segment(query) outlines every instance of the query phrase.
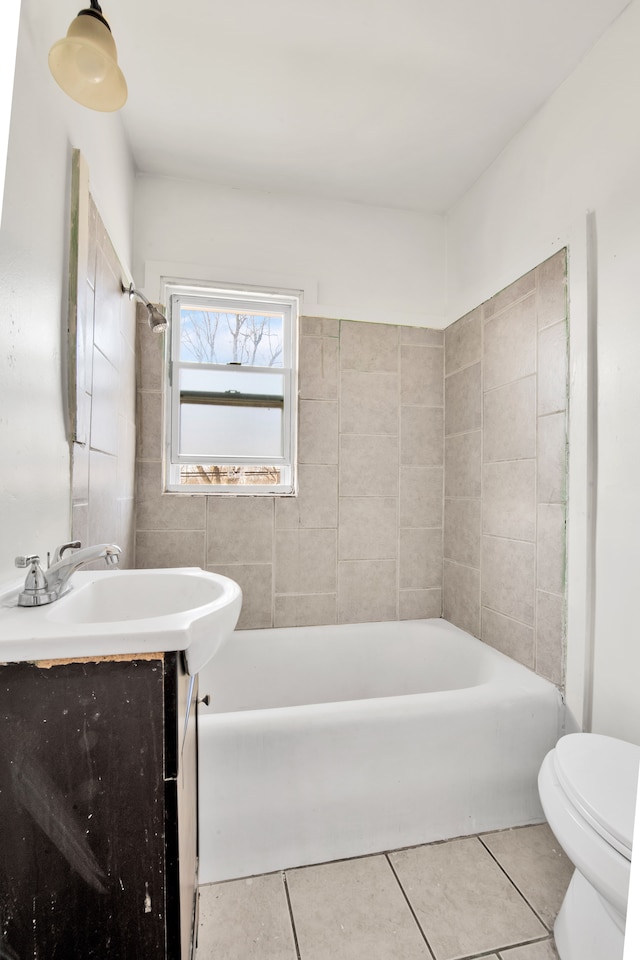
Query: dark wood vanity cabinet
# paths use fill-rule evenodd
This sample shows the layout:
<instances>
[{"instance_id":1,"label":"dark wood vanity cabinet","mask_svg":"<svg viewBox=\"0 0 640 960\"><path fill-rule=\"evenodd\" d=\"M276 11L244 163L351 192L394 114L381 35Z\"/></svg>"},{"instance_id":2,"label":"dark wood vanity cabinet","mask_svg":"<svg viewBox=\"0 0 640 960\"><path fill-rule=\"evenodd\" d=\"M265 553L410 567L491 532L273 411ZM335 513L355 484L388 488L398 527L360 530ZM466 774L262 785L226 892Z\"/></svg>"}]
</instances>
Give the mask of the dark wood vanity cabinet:
<instances>
[{"instance_id":1,"label":"dark wood vanity cabinet","mask_svg":"<svg viewBox=\"0 0 640 960\"><path fill-rule=\"evenodd\" d=\"M0 957L4 960L191 960L197 892L197 775L196 682L185 673L179 654L169 653L144 657L0 664Z\"/></svg>"}]
</instances>

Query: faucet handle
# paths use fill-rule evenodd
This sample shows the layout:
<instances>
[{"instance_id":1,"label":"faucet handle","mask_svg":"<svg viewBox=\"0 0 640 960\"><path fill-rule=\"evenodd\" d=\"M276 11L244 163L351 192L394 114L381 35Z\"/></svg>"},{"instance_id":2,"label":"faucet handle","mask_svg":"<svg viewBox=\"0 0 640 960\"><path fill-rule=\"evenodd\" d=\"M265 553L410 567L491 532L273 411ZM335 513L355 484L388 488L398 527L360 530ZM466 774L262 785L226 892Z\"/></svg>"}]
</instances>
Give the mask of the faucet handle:
<instances>
[{"instance_id":1,"label":"faucet handle","mask_svg":"<svg viewBox=\"0 0 640 960\"><path fill-rule=\"evenodd\" d=\"M58 562L66 551L71 549L75 550L80 549L82 545L81 541L77 540L62 544L55 549L53 557L53 563Z\"/></svg>"},{"instance_id":2,"label":"faucet handle","mask_svg":"<svg viewBox=\"0 0 640 960\"><path fill-rule=\"evenodd\" d=\"M15 558L15 566L18 568L25 568L29 566L39 564L40 558L38 555L31 555L27 556L19 556Z\"/></svg>"}]
</instances>

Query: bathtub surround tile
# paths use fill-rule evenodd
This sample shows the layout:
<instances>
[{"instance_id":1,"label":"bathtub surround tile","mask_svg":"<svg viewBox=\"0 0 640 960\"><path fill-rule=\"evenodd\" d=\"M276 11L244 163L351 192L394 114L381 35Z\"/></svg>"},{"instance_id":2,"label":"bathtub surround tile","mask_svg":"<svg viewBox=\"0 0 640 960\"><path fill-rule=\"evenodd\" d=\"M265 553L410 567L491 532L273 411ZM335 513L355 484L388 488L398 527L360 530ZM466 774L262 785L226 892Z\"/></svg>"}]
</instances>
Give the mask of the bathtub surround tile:
<instances>
[{"instance_id":1,"label":"bathtub surround tile","mask_svg":"<svg viewBox=\"0 0 640 960\"><path fill-rule=\"evenodd\" d=\"M300 400L299 405L299 431L298 454L300 463L318 463L322 464L337 463L338 459L338 403L334 401Z\"/></svg>"},{"instance_id":2,"label":"bathtub surround tile","mask_svg":"<svg viewBox=\"0 0 640 960\"><path fill-rule=\"evenodd\" d=\"M390 860L437 960L450 960L525 942L548 934L546 929L477 838L467 838L390 854Z\"/></svg>"},{"instance_id":3,"label":"bathtub surround tile","mask_svg":"<svg viewBox=\"0 0 640 960\"><path fill-rule=\"evenodd\" d=\"M483 509L482 513L483 533L499 537L534 541L536 533L536 460L517 460L485 463L483 467Z\"/></svg>"},{"instance_id":4,"label":"bathtub surround tile","mask_svg":"<svg viewBox=\"0 0 640 960\"><path fill-rule=\"evenodd\" d=\"M305 595L275 595L274 622L274 627L286 627L324 625L329 625L337 623L337 594Z\"/></svg>"},{"instance_id":5,"label":"bathtub surround tile","mask_svg":"<svg viewBox=\"0 0 640 960\"><path fill-rule=\"evenodd\" d=\"M404 527L441 527L443 522L443 466L428 467L403 465L400 470L399 513L399 526Z\"/></svg>"},{"instance_id":6,"label":"bathtub surround tile","mask_svg":"<svg viewBox=\"0 0 640 960\"><path fill-rule=\"evenodd\" d=\"M484 389L487 391L512 381L519 380L536 372L537 334L537 318L535 291L523 300L516 303L494 318L487 321L484 328L484 352L483 361Z\"/></svg>"},{"instance_id":7,"label":"bathtub surround tile","mask_svg":"<svg viewBox=\"0 0 640 960\"><path fill-rule=\"evenodd\" d=\"M147 323L148 313L146 305L137 302L137 333L138 343L136 353L136 380L138 388L145 391L161 391L163 384L164 358L164 338L153 332Z\"/></svg>"},{"instance_id":8,"label":"bathtub surround tile","mask_svg":"<svg viewBox=\"0 0 640 960\"><path fill-rule=\"evenodd\" d=\"M447 377L445 381L445 436L471 432L479 429L482 421L482 403L481 364L478 362Z\"/></svg>"},{"instance_id":9,"label":"bathtub surround tile","mask_svg":"<svg viewBox=\"0 0 640 960\"><path fill-rule=\"evenodd\" d=\"M342 321L340 329L340 362L342 371L353 370L363 372L397 372L399 363L398 356L399 335L397 326L382 324L353 321Z\"/></svg>"},{"instance_id":10,"label":"bathtub surround tile","mask_svg":"<svg viewBox=\"0 0 640 960\"><path fill-rule=\"evenodd\" d=\"M420 590L442 586L442 530L438 528L428 529L412 528L400 529L399 550L399 587Z\"/></svg>"},{"instance_id":11,"label":"bathtub surround tile","mask_svg":"<svg viewBox=\"0 0 640 960\"><path fill-rule=\"evenodd\" d=\"M535 562L535 544L519 541L483 536L482 568L482 605L528 625L534 624Z\"/></svg>"},{"instance_id":12,"label":"bathtub surround tile","mask_svg":"<svg viewBox=\"0 0 640 960\"><path fill-rule=\"evenodd\" d=\"M398 527L397 518L397 498L373 498L340 498L338 554L339 560L370 559L395 559L397 555Z\"/></svg>"},{"instance_id":13,"label":"bathtub surround tile","mask_svg":"<svg viewBox=\"0 0 640 960\"><path fill-rule=\"evenodd\" d=\"M337 539L337 530L305 529L300 528L296 530L277 530L275 536L275 593L286 594L336 593Z\"/></svg>"},{"instance_id":14,"label":"bathtub surround tile","mask_svg":"<svg viewBox=\"0 0 640 960\"><path fill-rule=\"evenodd\" d=\"M241 588L243 596L242 606L238 622L237 629L252 629L272 627L273 583L273 568L270 564L244 564L210 565L206 568L212 572L228 577L238 583Z\"/></svg>"},{"instance_id":15,"label":"bathtub surround tile","mask_svg":"<svg viewBox=\"0 0 640 960\"><path fill-rule=\"evenodd\" d=\"M205 534L203 530L157 530L149 531L137 530L135 546L136 566L140 568L166 568L186 566L192 566L205 567ZM100 542L98 539L91 542Z\"/></svg>"},{"instance_id":16,"label":"bathtub surround tile","mask_svg":"<svg viewBox=\"0 0 640 960\"><path fill-rule=\"evenodd\" d=\"M408 344L400 346L401 396L401 403L410 404L442 407L443 403L443 351L441 346L426 346L418 344Z\"/></svg>"},{"instance_id":17,"label":"bathtub surround tile","mask_svg":"<svg viewBox=\"0 0 640 960\"><path fill-rule=\"evenodd\" d=\"M352 497L365 496L398 496L398 437L344 435L340 439L339 486L340 496Z\"/></svg>"},{"instance_id":18,"label":"bathtub surround tile","mask_svg":"<svg viewBox=\"0 0 640 960\"><path fill-rule=\"evenodd\" d=\"M401 406L400 437L401 465L441 465L443 461L443 408L416 406Z\"/></svg>"},{"instance_id":19,"label":"bathtub surround tile","mask_svg":"<svg viewBox=\"0 0 640 960\"><path fill-rule=\"evenodd\" d=\"M420 590L408 589L399 589L399 619L404 620L439 618L442 616L442 588L433 588Z\"/></svg>"},{"instance_id":20,"label":"bathtub surround tile","mask_svg":"<svg viewBox=\"0 0 640 960\"><path fill-rule=\"evenodd\" d=\"M502 460L528 459L536 457L536 377L528 377L484 394L484 462Z\"/></svg>"},{"instance_id":21,"label":"bathtub surround tile","mask_svg":"<svg viewBox=\"0 0 640 960\"><path fill-rule=\"evenodd\" d=\"M536 638L536 672L558 685L562 685L564 678L564 597L538 591L537 596Z\"/></svg>"},{"instance_id":22,"label":"bathtub surround tile","mask_svg":"<svg viewBox=\"0 0 640 960\"><path fill-rule=\"evenodd\" d=\"M525 828L519 828L482 835L480 839L500 864L521 893L551 931L574 869L572 864L560 846L548 825L544 823Z\"/></svg>"},{"instance_id":23,"label":"bathtub surround tile","mask_svg":"<svg viewBox=\"0 0 640 960\"><path fill-rule=\"evenodd\" d=\"M399 383L397 375L350 372L343 372L341 376L340 429L342 434L370 434L397 435L399 426Z\"/></svg>"},{"instance_id":24,"label":"bathtub surround tile","mask_svg":"<svg viewBox=\"0 0 640 960\"><path fill-rule=\"evenodd\" d=\"M120 383L121 377L116 367L108 360L102 354L98 349L94 347L93 356L93 383L90 425L90 441L92 449L116 455L118 440L118 405L113 402L114 398L119 396Z\"/></svg>"},{"instance_id":25,"label":"bathtub surround tile","mask_svg":"<svg viewBox=\"0 0 640 960\"><path fill-rule=\"evenodd\" d=\"M484 316L485 320L497 315L516 302L523 299L536 290L536 269L530 271L515 281L483 304Z\"/></svg>"},{"instance_id":26,"label":"bathtub surround tile","mask_svg":"<svg viewBox=\"0 0 640 960\"><path fill-rule=\"evenodd\" d=\"M514 620L486 607L482 607L482 618L481 639L499 651L509 656L531 669L535 669L536 663L536 639L533 627Z\"/></svg>"},{"instance_id":27,"label":"bathtub surround tile","mask_svg":"<svg viewBox=\"0 0 640 960\"><path fill-rule=\"evenodd\" d=\"M287 880L299 947L301 960L388 960L393 957L409 960L430 960L429 951L385 857L376 856L309 867L287 871Z\"/></svg>"},{"instance_id":28,"label":"bathtub surround tile","mask_svg":"<svg viewBox=\"0 0 640 960\"><path fill-rule=\"evenodd\" d=\"M443 566L443 581L444 585L443 600L443 615L445 619L476 637L480 637L480 570L471 567L445 560Z\"/></svg>"},{"instance_id":29,"label":"bathtub surround tile","mask_svg":"<svg viewBox=\"0 0 640 960\"><path fill-rule=\"evenodd\" d=\"M197 960L296 960L296 949L290 920L284 880L281 873L252 878L201 886L200 894Z\"/></svg>"},{"instance_id":30,"label":"bathtub surround tile","mask_svg":"<svg viewBox=\"0 0 640 960\"><path fill-rule=\"evenodd\" d=\"M436 346L443 347L444 343L444 331L425 327L416 327L401 325L399 328L400 344L414 344L428 346Z\"/></svg>"},{"instance_id":31,"label":"bathtub surround tile","mask_svg":"<svg viewBox=\"0 0 640 960\"><path fill-rule=\"evenodd\" d=\"M209 565L235 563L268 563L272 562L273 544L274 504L272 498L246 497L228 498L210 497L207 500L207 561Z\"/></svg>"},{"instance_id":32,"label":"bathtub surround tile","mask_svg":"<svg viewBox=\"0 0 640 960\"><path fill-rule=\"evenodd\" d=\"M481 359L482 343L482 333L481 320L482 308L478 307L470 313L464 316L445 329L445 376L450 374Z\"/></svg>"},{"instance_id":33,"label":"bathtub surround tile","mask_svg":"<svg viewBox=\"0 0 640 960\"><path fill-rule=\"evenodd\" d=\"M476 499L481 496L481 460L482 438L481 430L445 439L444 485L445 498L465 498Z\"/></svg>"},{"instance_id":34,"label":"bathtub surround tile","mask_svg":"<svg viewBox=\"0 0 640 960\"><path fill-rule=\"evenodd\" d=\"M537 555L538 575L537 585L540 590L560 595L564 595L566 558L565 545L565 529L566 525L564 505L556 504L539 504L538 509Z\"/></svg>"},{"instance_id":35,"label":"bathtub surround tile","mask_svg":"<svg viewBox=\"0 0 640 960\"><path fill-rule=\"evenodd\" d=\"M338 340L334 338L301 336L300 340L299 353L299 396L304 399L325 400L336 400L338 395L338 373L339 353Z\"/></svg>"},{"instance_id":36,"label":"bathtub surround tile","mask_svg":"<svg viewBox=\"0 0 640 960\"><path fill-rule=\"evenodd\" d=\"M343 623L384 621L397 619L397 562L392 560L343 561L338 564L338 622Z\"/></svg>"},{"instance_id":37,"label":"bathtub surround tile","mask_svg":"<svg viewBox=\"0 0 640 960\"><path fill-rule=\"evenodd\" d=\"M538 341L538 350L540 365L540 372L538 378L538 414L542 416L566 409L567 387L567 327L564 320L559 323L540 331Z\"/></svg>"},{"instance_id":38,"label":"bathtub surround tile","mask_svg":"<svg viewBox=\"0 0 640 960\"><path fill-rule=\"evenodd\" d=\"M561 250L537 267L537 300L538 324L540 329L567 318L567 263L566 250Z\"/></svg>"},{"instance_id":39,"label":"bathtub surround tile","mask_svg":"<svg viewBox=\"0 0 640 960\"><path fill-rule=\"evenodd\" d=\"M157 461L138 461L136 472L136 488L137 510L136 522L138 530L205 530L206 498L194 496L171 497L169 510L166 495L162 494L163 478L162 464Z\"/></svg>"},{"instance_id":40,"label":"bathtub surround tile","mask_svg":"<svg viewBox=\"0 0 640 960\"><path fill-rule=\"evenodd\" d=\"M339 338L340 332L340 323L339 319L314 317L301 317L300 321L301 327L301 336L318 336Z\"/></svg>"},{"instance_id":41,"label":"bathtub surround tile","mask_svg":"<svg viewBox=\"0 0 640 960\"><path fill-rule=\"evenodd\" d=\"M482 533L481 526L482 500L452 499L446 499L444 505L444 558L449 559L468 566L479 568L481 556L481 539Z\"/></svg>"},{"instance_id":42,"label":"bathtub surround tile","mask_svg":"<svg viewBox=\"0 0 640 960\"><path fill-rule=\"evenodd\" d=\"M137 458L144 460L161 460L163 448L162 437L162 394L158 392L146 392L138 391L137 396L136 415L137 437Z\"/></svg>"},{"instance_id":43,"label":"bathtub surround tile","mask_svg":"<svg viewBox=\"0 0 640 960\"><path fill-rule=\"evenodd\" d=\"M294 497L281 497L275 499L275 521L276 529L294 529L299 527L312 528L327 528L338 527L338 464L300 464L298 470L298 494Z\"/></svg>"},{"instance_id":44,"label":"bathtub surround tile","mask_svg":"<svg viewBox=\"0 0 640 960\"><path fill-rule=\"evenodd\" d=\"M564 412L538 418L537 495L538 502L545 503L563 503L566 499L567 445L566 430L566 413Z\"/></svg>"}]
</instances>

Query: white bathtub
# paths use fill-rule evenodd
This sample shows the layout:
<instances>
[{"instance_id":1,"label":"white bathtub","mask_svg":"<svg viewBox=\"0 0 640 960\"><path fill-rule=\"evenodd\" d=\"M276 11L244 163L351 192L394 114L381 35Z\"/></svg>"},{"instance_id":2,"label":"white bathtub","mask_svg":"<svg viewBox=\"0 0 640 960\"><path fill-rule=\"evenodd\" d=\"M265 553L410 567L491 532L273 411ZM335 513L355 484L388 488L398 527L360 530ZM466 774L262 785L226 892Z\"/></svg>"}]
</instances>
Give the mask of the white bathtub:
<instances>
[{"instance_id":1,"label":"white bathtub","mask_svg":"<svg viewBox=\"0 0 640 960\"><path fill-rule=\"evenodd\" d=\"M562 732L563 712L561 697L553 685L444 620L428 620L237 632L200 674L200 696L210 693L212 703L199 714L200 881L205 883L403 847L445 838L542 821L536 783L539 766Z\"/></svg>"}]
</instances>

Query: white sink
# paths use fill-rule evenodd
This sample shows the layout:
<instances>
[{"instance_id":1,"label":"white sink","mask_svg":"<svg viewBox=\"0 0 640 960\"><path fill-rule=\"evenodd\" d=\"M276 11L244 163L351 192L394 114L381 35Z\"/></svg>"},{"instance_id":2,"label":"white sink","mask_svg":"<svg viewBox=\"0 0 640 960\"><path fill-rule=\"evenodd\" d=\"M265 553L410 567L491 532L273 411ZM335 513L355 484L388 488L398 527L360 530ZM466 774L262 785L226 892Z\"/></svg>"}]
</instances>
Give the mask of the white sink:
<instances>
[{"instance_id":1,"label":"white sink","mask_svg":"<svg viewBox=\"0 0 640 960\"><path fill-rule=\"evenodd\" d=\"M31 608L17 607L17 591L11 591L0 598L0 660L60 659L74 657L184 650L188 673L195 674L210 660L234 630L240 611L242 598L240 586L228 578L196 568L77 572L71 578L72 589L57 601L41 607Z\"/></svg>"}]
</instances>

